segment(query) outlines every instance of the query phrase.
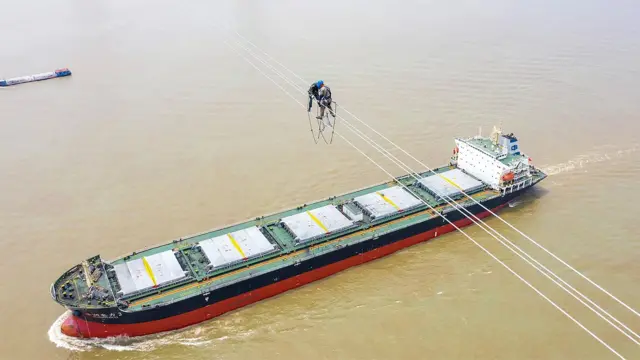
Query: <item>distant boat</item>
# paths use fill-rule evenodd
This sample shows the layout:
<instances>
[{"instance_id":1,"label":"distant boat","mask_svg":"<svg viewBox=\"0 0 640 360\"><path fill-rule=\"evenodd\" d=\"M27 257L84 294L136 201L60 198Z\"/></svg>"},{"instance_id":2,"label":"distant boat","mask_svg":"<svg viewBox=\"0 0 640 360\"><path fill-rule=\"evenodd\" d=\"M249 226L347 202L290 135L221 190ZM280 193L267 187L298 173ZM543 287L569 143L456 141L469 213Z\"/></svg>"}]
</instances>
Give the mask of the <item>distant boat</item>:
<instances>
[{"instance_id":1,"label":"distant boat","mask_svg":"<svg viewBox=\"0 0 640 360\"><path fill-rule=\"evenodd\" d=\"M72 74L70 70L66 68L61 68L63 69L58 69L52 72L38 74L7 79L0 79L0 86L3 87L25 83L44 80L61 77L69 76Z\"/></svg>"}]
</instances>

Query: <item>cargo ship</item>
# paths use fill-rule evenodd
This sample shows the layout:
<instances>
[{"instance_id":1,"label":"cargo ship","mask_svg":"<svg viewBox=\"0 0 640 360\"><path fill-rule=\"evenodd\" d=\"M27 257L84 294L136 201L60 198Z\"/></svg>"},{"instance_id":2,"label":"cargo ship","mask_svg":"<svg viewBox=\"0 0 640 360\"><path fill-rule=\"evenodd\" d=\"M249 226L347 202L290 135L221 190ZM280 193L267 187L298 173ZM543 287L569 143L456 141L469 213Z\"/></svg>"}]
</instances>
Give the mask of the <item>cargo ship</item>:
<instances>
[{"instance_id":1,"label":"cargo ship","mask_svg":"<svg viewBox=\"0 0 640 360\"><path fill-rule=\"evenodd\" d=\"M399 250L453 231L452 223L459 227L470 225L472 221L444 199L452 199L481 219L491 214L485 209L498 210L545 178L546 174L531 163L531 159L520 151L518 139L512 134L505 134L495 128L491 135L456 138L453 153L447 165L422 173L408 174L387 182L222 228L179 239L128 254L112 261L103 260L99 255L91 257L74 266L53 282L49 291L55 301L71 311L61 326L61 332L71 337L94 338L121 336L133 337L178 329L214 318L225 313L326 277L345 269L388 255Z\"/></svg>"}]
</instances>

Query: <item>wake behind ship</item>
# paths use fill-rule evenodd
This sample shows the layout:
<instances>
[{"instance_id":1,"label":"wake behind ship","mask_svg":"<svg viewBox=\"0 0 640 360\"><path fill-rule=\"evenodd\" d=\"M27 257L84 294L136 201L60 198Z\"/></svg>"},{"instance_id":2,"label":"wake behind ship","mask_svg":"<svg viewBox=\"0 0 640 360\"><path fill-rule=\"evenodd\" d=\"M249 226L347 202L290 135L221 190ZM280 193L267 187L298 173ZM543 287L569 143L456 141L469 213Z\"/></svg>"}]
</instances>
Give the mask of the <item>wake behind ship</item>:
<instances>
[{"instance_id":1,"label":"wake behind ship","mask_svg":"<svg viewBox=\"0 0 640 360\"><path fill-rule=\"evenodd\" d=\"M150 248L110 261L94 256L71 268L53 283L50 290L52 298L72 312L60 328L65 335L77 337L139 336L181 328L213 318L227 312L328 276L345 269L392 253L401 249L452 231L454 227L444 218L461 227L471 224L470 220L443 199L450 197L481 219L490 213L465 196L463 192L488 209L496 211L547 176L531 164L530 158L520 152L518 140L513 134L504 135L496 128L490 137L455 139L456 147L448 165L420 174L406 175L395 180L292 209ZM424 202L436 209L431 210Z\"/></svg>"}]
</instances>

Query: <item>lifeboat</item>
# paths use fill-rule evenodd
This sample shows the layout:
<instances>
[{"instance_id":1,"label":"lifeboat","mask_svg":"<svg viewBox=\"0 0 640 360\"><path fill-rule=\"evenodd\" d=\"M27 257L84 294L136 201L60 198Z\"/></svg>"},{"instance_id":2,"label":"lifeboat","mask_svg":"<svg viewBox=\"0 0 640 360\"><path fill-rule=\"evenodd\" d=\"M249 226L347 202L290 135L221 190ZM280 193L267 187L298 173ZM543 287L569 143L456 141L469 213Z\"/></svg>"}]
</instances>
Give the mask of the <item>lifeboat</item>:
<instances>
[{"instance_id":1,"label":"lifeboat","mask_svg":"<svg viewBox=\"0 0 640 360\"><path fill-rule=\"evenodd\" d=\"M512 172L510 172L502 176L502 180L505 182L508 182L513 180L514 178L514 173Z\"/></svg>"}]
</instances>

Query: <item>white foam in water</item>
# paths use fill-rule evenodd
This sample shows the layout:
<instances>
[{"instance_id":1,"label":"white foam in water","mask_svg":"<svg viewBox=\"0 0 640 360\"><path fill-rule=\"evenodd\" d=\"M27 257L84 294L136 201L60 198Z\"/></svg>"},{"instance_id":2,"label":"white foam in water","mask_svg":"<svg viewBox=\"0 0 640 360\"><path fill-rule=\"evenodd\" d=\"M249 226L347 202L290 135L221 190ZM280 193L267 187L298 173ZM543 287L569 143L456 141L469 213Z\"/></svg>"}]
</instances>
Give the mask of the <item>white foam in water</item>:
<instances>
[{"instance_id":1,"label":"white foam in water","mask_svg":"<svg viewBox=\"0 0 640 360\"><path fill-rule=\"evenodd\" d=\"M521 202L521 200L513 200L509 202L508 203L509 208L514 208L520 204Z\"/></svg>"},{"instance_id":2,"label":"white foam in water","mask_svg":"<svg viewBox=\"0 0 640 360\"><path fill-rule=\"evenodd\" d=\"M81 352L102 349L113 351L137 351L144 352L151 351L163 346L173 345L177 344L190 347L197 346L203 346L211 343L211 340L207 340L202 337L198 337L202 332L202 328L200 327L186 331L169 332L165 333L131 338L125 336L95 339L80 339L63 335L60 329L61 324L70 316L70 312L66 312L59 317L51 326L48 332L49 339L59 347L73 351L77 351Z\"/></svg>"},{"instance_id":3,"label":"white foam in water","mask_svg":"<svg viewBox=\"0 0 640 360\"><path fill-rule=\"evenodd\" d=\"M573 171L577 169L582 169L586 164L610 161L615 158L623 157L640 149L640 146L636 145L632 147L625 149L612 150L606 153L600 153L580 155L573 159L567 162L554 165L541 167L546 174L550 175L555 175Z\"/></svg>"}]
</instances>

